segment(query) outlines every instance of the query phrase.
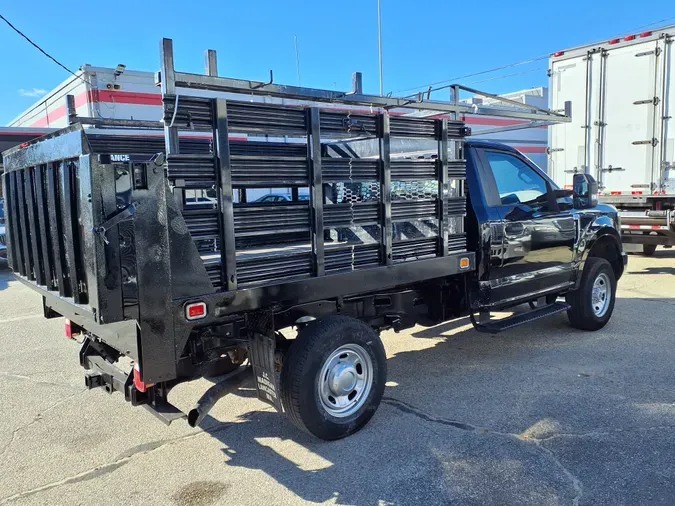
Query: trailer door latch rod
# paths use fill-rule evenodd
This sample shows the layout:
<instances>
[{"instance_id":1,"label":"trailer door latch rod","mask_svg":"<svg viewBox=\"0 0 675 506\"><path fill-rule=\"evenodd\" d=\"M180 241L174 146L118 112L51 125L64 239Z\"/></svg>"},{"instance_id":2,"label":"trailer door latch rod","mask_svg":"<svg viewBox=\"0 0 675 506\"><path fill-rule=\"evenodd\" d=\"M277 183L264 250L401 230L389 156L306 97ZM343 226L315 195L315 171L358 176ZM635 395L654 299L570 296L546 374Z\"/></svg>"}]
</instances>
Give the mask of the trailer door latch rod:
<instances>
[{"instance_id":1,"label":"trailer door latch rod","mask_svg":"<svg viewBox=\"0 0 675 506\"><path fill-rule=\"evenodd\" d=\"M99 226L94 228L93 232L101 238L107 246L109 243L106 234L108 230L118 225L123 222L131 220L136 211L136 203L132 203Z\"/></svg>"}]
</instances>

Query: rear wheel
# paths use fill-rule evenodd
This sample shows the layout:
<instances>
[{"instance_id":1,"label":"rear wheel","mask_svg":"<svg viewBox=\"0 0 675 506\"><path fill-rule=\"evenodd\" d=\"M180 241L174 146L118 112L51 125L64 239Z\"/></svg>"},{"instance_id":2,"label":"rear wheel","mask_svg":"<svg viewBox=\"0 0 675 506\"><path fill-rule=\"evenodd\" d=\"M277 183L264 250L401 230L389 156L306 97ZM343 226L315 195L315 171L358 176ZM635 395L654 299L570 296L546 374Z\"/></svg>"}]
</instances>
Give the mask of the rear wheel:
<instances>
[{"instance_id":1,"label":"rear wheel","mask_svg":"<svg viewBox=\"0 0 675 506\"><path fill-rule=\"evenodd\" d=\"M580 329L593 331L603 328L611 317L615 303L616 283L614 272L611 265L605 258L591 257L586 261L579 289L567 294L566 299L571 308L567 311L569 320L572 326Z\"/></svg>"},{"instance_id":2,"label":"rear wheel","mask_svg":"<svg viewBox=\"0 0 675 506\"><path fill-rule=\"evenodd\" d=\"M281 376L281 395L284 411L297 427L321 439L330 440L340 439L361 429L375 413L383 395L386 379L386 354L377 333L367 325L355 319L343 316L330 316L311 323L300 330L284 358Z\"/></svg>"},{"instance_id":3,"label":"rear wheel","mask_svg":"<svg viewBox=\"0 0 675 506\"><path fill-rule=\"evenodd\" d=\"M655 252L657 247L658 246L650 244L647 244L643 245L643 255L646 256L650 256L654 255Z\"/></svg>"}]
</instances>

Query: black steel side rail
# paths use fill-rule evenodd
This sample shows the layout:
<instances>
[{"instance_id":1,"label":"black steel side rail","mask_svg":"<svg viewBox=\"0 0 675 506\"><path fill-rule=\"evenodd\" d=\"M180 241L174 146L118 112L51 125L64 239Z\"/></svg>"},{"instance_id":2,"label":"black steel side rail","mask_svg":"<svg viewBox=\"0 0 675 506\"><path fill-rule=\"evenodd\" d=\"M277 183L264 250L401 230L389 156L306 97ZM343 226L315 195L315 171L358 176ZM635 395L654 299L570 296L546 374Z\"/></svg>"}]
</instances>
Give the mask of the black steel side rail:
<instances>
[{"instance_id":1,"label":"black steel side rail","mask_svg":"<svg viewBox=\"0 0 675 506\"><path fill-rule=\"evenodd\" d=\"M475 267L475 254L471 252L456 252L447 256L407 262L402 262L389 265L292 281L240 289L234 292L222 292L184 299L174 299L173 303L176 326L192 327L192 322L185 321L184 310L185 302L196 300L207 302L208 316L198 322L200 326L218 323L222 317L243 312L273 307L286 308L299 304L345 296L355 296L449 276L464 272L471 272ZM460 268L460 259L469 259L469 265L465 268Z\"/></svg>"},{"instance_id":2,"label":"black steel side rail","mask_svg":"<svg viewBox=\"0 0 675 506\"><path fill-rule=\"evenodd\" d=\"M390 139L390 118L388 112L379 116L380 158L380 189L382 220L382 256L386 265L392 264L393 260L392 250L393 244L393 238L391 192L391 162Z\"/></svg>"},{"instance_id":3,"label":"black steel side rail","mask_svg":"<svg viewBox=\"0 0 675 506\"><path fill-rule=\"evenodd\" d=\"M323 215L324 211L324 200L322 184L322 156L320 130L320 112L318 108L310 108L307 112L307 140L308 162L310 189L311 228L313 263L313 271L316 276L321 276L325 274Z\"/></svg>"},{"instance_id":4,"label":"black steel side rail","mask_svg":"<svg viewBox=\"0 0 675 506\"><path fill-rule=\"evenodd\" d=\"M439 172L439 195L440 209L439 230L440 256L448 256L448 199L449 185L448 162L448 123L445 118L439 121L440 134L438 150Z\"/></svg>"},{"instance_id":5,"label":"black steel side rail","mask_svg":"<svg viewBox=\"0 0 675 506\"><path fill-rule=\"evenodd\" d=\"M219 195L218 204L220 209L221 231L221 272L222 286L229 290L236 290L237 286L235 233L233 200L232 175L229 144L227 104L225 99L213 99L215 122L214 135L217 160L216 174L219 185Z\"/></svg>"}]
</instances>

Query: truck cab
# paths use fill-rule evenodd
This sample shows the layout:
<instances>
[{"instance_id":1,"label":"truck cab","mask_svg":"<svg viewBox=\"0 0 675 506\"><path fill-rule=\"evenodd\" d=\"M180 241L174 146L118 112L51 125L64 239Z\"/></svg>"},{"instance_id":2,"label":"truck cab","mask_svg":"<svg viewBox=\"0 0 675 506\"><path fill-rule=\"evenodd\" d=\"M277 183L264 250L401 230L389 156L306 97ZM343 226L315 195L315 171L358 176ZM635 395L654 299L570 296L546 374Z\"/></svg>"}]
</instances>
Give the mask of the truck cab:
<instances>
[{"instance_id":1,"label":"truck cab","mask_svg":"<svg viewBox=\"0 0 675 506\"><path fill-rule=\"evenodd\" d=\"M608 261L612 264L616 279L622 275L625 259L620 244L618 212L612 206L600 204L580 210L575 204L572 194L566 195L547 174L514 148L499 143L470 140L464 144L468 167L467 178L469 202L474 214L467 219L476 221L467 227L469 235L477 234L469 240L484 247L478 249L478 291L476 303L489 308L505 307L521 301L564 292L576 286L584 262L598 240Z\"/></svg>"}]
</instances>

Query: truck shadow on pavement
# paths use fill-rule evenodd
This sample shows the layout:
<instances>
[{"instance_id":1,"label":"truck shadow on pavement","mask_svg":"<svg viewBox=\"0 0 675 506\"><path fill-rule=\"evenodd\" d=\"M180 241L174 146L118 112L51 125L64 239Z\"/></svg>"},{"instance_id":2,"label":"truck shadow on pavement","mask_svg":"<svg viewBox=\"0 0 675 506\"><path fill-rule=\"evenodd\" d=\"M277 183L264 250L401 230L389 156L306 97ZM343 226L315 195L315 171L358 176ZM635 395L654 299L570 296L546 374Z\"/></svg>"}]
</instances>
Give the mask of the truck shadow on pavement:
<instances>
[{"instance_id":1,"label":"truck shadow on pavement","mask_svg":"<svg viewBox=\"0 0 675 506\"><path fill-rule=\"evenodd\" d=\"M341 441L323 442L299 431L270 408L248 413L229 425L208 416L201 427L222 443L226 467L260 470L305 501L366 505L395 504L536 504L571 503L581 498L585 479L594 480L592 487L603 487L603 478L594 474L626 472L627 467L608 471L607 462L628 450L622 447L588 454L582 449L599 438L620 436L624 439L654 427L675 428L672 367L666 367L665 359L655 362L643 344L628 353L624 343L640 335L633 316L625 314L600 332L586 333L570 329L563 315L494 338L475 332L465 318L431 328L415 329L403 342L386 345L388 352L388 387L378 413L363 430ZM664 456L653 459L653 446L641 439L631 451L636 465L628 464L638 483L643 474L675 471L675 465ZM649 483L654 497L666 497L674 492L672 484ZM617 490L615 499L621 500L647 490L639 487L630 492ZM567 465L585 470L580 479ZM641 454L652 454L652 463L646 466ZM652 362L651 372L644 374L644 361ZM669 389L661 388L667 376L671 379ZM618 477L607 476L607 488ZM675 443L658 443L668 447L675 452ZM627 304L626 299L616 302L619 309ZM567 459L555 455L559 446ZM632 359L635 369L625 366Z\"/></svg>"}]
</instances>

